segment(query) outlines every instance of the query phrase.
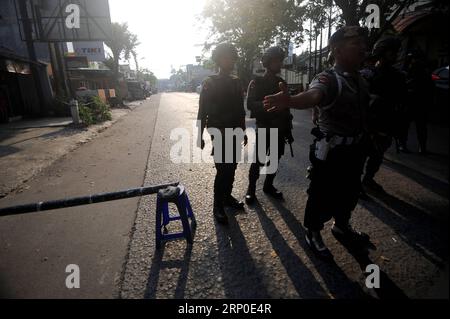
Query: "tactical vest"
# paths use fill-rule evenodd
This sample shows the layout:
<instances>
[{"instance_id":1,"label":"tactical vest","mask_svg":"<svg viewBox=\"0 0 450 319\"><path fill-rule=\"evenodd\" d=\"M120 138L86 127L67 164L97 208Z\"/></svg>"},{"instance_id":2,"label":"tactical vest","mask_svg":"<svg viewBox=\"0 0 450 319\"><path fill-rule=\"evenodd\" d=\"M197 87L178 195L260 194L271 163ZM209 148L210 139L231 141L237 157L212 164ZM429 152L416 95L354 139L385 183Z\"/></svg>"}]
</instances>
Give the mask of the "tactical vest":
<instances>
[{"instance_id":1,"label":"tactical vest","mask_svg":"<svg viewBox=\"0 0 450 319\"><path fill-rule=\"evenodd\" d=\"M239 127L245 117L245 111L243 108L243 94L239 79L235 78L217 75L214 75L209 77L208 81L210 93L209 94L209 100L205 101L207 105L208 121L208 126L221 128L228 127Z\"/></svg>"}]
</instances>

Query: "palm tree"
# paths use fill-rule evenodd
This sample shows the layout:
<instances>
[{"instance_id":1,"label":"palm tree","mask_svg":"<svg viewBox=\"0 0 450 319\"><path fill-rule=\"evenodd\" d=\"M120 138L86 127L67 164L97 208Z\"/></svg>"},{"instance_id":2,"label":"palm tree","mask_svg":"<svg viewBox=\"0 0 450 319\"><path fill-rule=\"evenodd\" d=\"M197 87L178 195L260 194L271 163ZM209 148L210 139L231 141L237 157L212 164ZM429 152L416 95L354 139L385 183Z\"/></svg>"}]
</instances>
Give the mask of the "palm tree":
<instances>
[{"instance_id":1,"label":"palm tree","mask_svg":"<svg viewBox=\"0 0 450 319\"><path fill-rule=\"evenodd\" d=\"M118 78L119 70L119 62L122 55L124 54L128 44L130 35L127 23L120 24L118 23L112 23L112 37L104 43L111 49L112 55L112 70L116 79Z\"/></svg>"},{"instance_id":2,"label":"palm tree","mask_svg":"<svg viewBox=\"0 0 450 319\"><path fill-rule=\"evenodd\" d=\"M112 55L111 59L105 64L110 67L113 72L116 86L116 91L118 91L119 85L118 81L119 77L119 67L120 59L123 58L128 61L131 53L135 58L135 62L137 62L137 56L136 47L140 44L138 40L137 36L129 31L127 23L112 23L112 37L104 43L111 49ZM119 91L117 96L121 96Z\"/></svg>"},{"instance_id":3,"label":"palm tree","mask_svg":"<svg viewBox=\"0 0 450 319\"><path fill-rule=\"evenodd\" d=\"M126 50L128 52L124 53L127 55L127 53L132 55L135 63L136 69L136 73L138 76L139 72L139 67L137 53L136 47L140 45L140 43L137 37L138 36L134 34L130 34L130 36L128 44Z\"/></svg>"}]
</instances>

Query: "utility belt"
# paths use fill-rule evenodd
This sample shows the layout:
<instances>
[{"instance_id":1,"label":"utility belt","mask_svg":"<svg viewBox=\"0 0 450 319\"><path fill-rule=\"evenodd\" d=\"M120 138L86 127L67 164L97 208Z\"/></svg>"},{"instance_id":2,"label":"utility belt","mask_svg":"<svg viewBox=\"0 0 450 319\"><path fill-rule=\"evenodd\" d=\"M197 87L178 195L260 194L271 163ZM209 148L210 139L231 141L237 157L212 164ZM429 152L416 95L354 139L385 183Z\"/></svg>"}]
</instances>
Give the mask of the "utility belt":
<instances>
[{"instance_id":1,"label":"utility belt","mask_svg":"<svg viewBox=\"0 0 450 319\"><path fill-rule=\"evenodd\" d=\"M354 136L341 136L336 134L323 132L317 127L310 132L316 137L312 147L311 151L314 151L314 157L319 160L325 161L327 157L330 150L338 146L351 146L360 143L363 138L364 134L362 133L358 135Z\"/></svg>"}]
</instances>

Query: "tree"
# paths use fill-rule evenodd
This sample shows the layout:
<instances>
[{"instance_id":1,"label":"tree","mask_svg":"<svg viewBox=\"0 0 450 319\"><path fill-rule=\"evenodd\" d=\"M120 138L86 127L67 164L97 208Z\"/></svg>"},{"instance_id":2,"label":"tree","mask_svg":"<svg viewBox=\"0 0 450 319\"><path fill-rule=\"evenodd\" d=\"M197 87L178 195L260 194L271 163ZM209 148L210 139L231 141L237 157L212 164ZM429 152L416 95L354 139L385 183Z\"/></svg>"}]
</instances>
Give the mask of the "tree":
<instances>
[{"instance_id":1,"label":"tree","mask_svg":"<svg viewBox=\"0 0 450 319\"><path fill-rule=\"evenodd\" d=\"M155 88L157 84L157 78L154 74L154 73L147 69L143 69L138 72L142 75L142 79L145 81L146 81L150 82L150 86L153 88Z\"/></svg>"},{"instance_id":2,"label":"tree","mask_svg":"<svg viewBox=\"0 0 450 319\"><path fill-rule=\"evenodd\" d=\"M206 5L203 11L203 18L212 22L210 41L206 44L205 49L207 50L214 44L226 41L234 44L238 51L240 58L237 63L238 74L245 84L250 80L252 73L254 60L260 55L262 50L277 41L286 48L289 41L298 43L302 40L301 36L302 32L302 21L303 7L299 6L299 1L291 0L210 0Z\"/></svg>"},{"instance_id":3,"label":"tree","mask_svg":"<svg viewBox=\"0 0 450 319\"><path fill-rule=\"evenodd\" d=\"M330 29L332 24L336 23L334 18L333 20L332 13L332 0L316 0L314 1L309 1L305 8L305 18L309 19L310 23L309 29L305 30L308 36L309 40L309 47L310 55L312 54L312 42L314 38L314 59L313 68L314 72L321 71L322 69L322 47L323 29L328 26ZM319 54L317 54L317 41L320 34L319 49ZM312 64L312 60L311 56L310 56L309 63L310 67Z\"/></svg>"},{"instance_id":4,"label":"tree","mask_svg":"<svg viewBox=\"0 0 450 319\"><path fill-rule=\"evenodd\" d=\"M339 8L340 14L336 17L338 20L338 24L350 26L353 25L365 25L365 20L368 15L366 9L369 4L376 4L380 10L380 28L372 29L369 36L369 44L372 45L379 37L382 34L391 27L392 22L402 11L402 10L417 0L334 0L334 7ZM332 0L312 0L308 2L307 18L313 20L315 25L319 25L323 23L323 15L325 7L332 5Z\"/></svg>"},{"instance_id":5,"label":"tree","mask_svg":"<svg viewBox=\"0 0 450 319\"><path fill-rule=\"evenodd\" d=\"M342 17L345 22L346 25L350 26L355 25L359 25L360 18L362 14L360 13L364 12L365 8L364 2L368 2L365 0L362 1L358 0L334 0L335 4L342 10Z\"/></svg>"},{"instance_id":6,"label":"tree","mask_svg":"<svg viewBox=\"0 0 450 319\"><path fill-rule=\"evenodd\" d=\"M369 4L373 4L377 5L380 9L380 20L381 28L383 28L384 24L389 22L394 19L387 19L388 15L389 15L395 10L400 9L400 11L407 5L411 4L417 0L349 0L334 0L335 4L339 7L342 12L342 18L345 22L346 25L359 25L364 24L365 17L367 16L366 9Z\"/></svg>"},{"instance_id":7,"label":"tree","mask_svg":"<svg viewBox=\"0 0 450 319\"><path fill-rule=\"evenodd\" d=\"M209 58L210 59L202 59L201 64L204 69L213 70L211 71L215 70L215 65L213 61Z\"/></svg>"},{"instance_id":8,"label":"tree","mask_svg":"<svg viewBox=\"0 0 450 319\"><path fill-rule=\"evenodd\" d=\"M136 54L136 48L139 44L137 36L129 31L127 23L112 23L112 37L104 42L110 49L112 53L112 56L109 62L107 62L107 65L112 67L112 70L117 81L119 72L119 63L122 58L126 60L130 60L130 54Z\"/></svg>"},{"instance_id":9,"label":"tree","mask_svg":"<svg viewBox=\"0 0 450 319\"><path fill-rule=\"evenodd\" d=\"M139 75L139 67L136 47L140 45L140 43L137 37L138 36L134 34L130 34L129 40L127 44L126 50L131 54L133 58L135 63L136 69L137 74Z\"/></svg>"},{"instance_id":10,"label":"tree","mask_svg":"<svg viewBox=\"0 0 450 319\"><path fill-rule=\"evenodd\" d=\"M187 72L179 68L176 72L175 69L172 69L170 79L171 84L173 85L173 89L177 91L185 91L187 88Z\"/></svg>"}]
</instances>

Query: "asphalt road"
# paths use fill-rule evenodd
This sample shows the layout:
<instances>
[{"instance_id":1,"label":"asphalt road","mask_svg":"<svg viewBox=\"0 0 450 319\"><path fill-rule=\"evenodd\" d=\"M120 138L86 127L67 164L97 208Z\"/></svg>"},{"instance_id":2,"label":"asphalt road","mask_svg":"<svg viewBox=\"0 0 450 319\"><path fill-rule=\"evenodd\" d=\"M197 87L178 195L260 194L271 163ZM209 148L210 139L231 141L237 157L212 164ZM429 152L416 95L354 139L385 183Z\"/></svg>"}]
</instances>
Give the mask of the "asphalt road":
<instances>
[{"instance_id":1,"label":"asphalt road","mask_svg":"<svg viewBox=\"0 0 450 319\"><path fill-rule=\"evenodd\" d=\"M166 93L151 98L98 137L58 161L31 181L27 190L0 200L0 206L125 188L180 180L185 185L198 223L193 246L181 241L167 242L159 252L154 251L155 195L89 206L0 219L0 295L10 297L176 298L405 298L448 297L448 186L401 171L395 166L384 165L377 178L387 191L386 195L372 197L372 201L360 202L353 215L353 224L370 235L374 246L366 253L350 251L337 241L327 229L322 234L334 257L334 262L322 261L309 251L304 240L303 216L306 199L308 152L310 141L310 112L294 111L294 159L287 151L282 160L275 183L285 196L285 202L276 202L266 197L261 190L263 178L258 183L258 203L237 214L229 210L230 225L226 227L216 224L212 215L212 188L215 171L213 163L172 163L169 151L177 143L169 137L174 128L184 128L190 132L197 113L198 94ZM381 288L376 290L366 288L362 268L369 263L376 263L381 269ZM79 264L81 273L81 288L69 290L65 286L66 264ZM242 198L245 194L249 164L238 165L233 195ZM180 226L171 225L171 232ZM184 141L186 145L192 145L192 141ZM248 120L248 127L255 124Z\"/></svg>"},{"instance_id":2,"label":"asphalt road","mask_svg":"<svg viewBox=\"0 0 450 319\"><path fill-rule=\"evenodd\" d=\"M25 215L0 217L0 296L8 298L111 298L118 297L122 273L139 198L70 208ZM132 112L121 118L111 127L94 139L62 157L29 181L22 192L10 195L0 200L0 207L118 190L136 187L142 185L152 139L159 101L159 96L155 96ZM68 275L65 271L68 264L77 264L80 269L80 289L67 289L65 282Z\"/></svg>"},{"instance_id":3,"label":"asphalt road","mask_svg":"<svg viewBox=\"0 0 450 319\"><path fill-rule=\"evenodd\" d=\"M263 178L259 181L257 195L260 203L238 214L229 211L230 224L227 228L216 224L212 216L212 188L215 171L212 163L175 164L170 161L170 149L176 142L169 139L172 128L184 128L192 132L192 121L196 119L198 98L196 94L170 93L162 96L145 182L147 184L178 180L186 186L198 223L193 247L182 241L167 243L162 251L154 253L154 197L145 198L139 207L121 291L122 298L355 298L448 297L448 186L411 178L391 167L383 167L377 178L387 191L387 195L375 197L369 202L361 202L354 213L353 224L370 235L374 248L365 254L348 250L338 243L328 230L323 232L324 238L334 257L334 262L323 262L310 252L304 241L303 214L306 201L308 154L311 124L309 111L294 111L295 158L291 158L288 151L282 160L275 183L284 193L286 202L280 203L267 198L261 190ZM381 270L381 289L366 289L362 268L371 263L377 264ZM233 194L242 198L245 194L249 164L239 164ZM253 120L247 120L248 127L254 125Z\"/></svg>"}]
</instances>

